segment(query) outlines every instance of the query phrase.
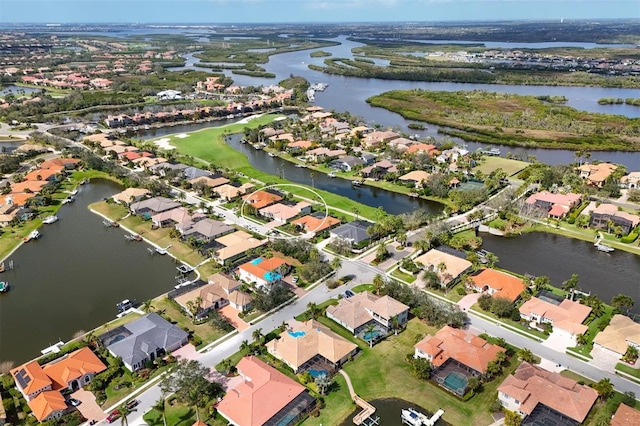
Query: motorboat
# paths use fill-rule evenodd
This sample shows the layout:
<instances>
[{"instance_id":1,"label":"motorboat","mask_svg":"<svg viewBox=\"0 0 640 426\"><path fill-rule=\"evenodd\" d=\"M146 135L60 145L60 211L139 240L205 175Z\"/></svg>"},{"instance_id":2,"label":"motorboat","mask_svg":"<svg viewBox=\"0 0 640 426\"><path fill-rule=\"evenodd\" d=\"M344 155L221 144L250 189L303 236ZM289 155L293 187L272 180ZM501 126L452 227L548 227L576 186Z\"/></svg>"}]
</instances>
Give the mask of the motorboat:
<instances>
[{"instance_id":1,"label":"motorboat","mask_svg":"<svg viewBox=\"0 0 640 426\"><path fill-rule=\"evenodd\" d=\"M53 216L49 216L43 219L43 224L50 224L54 223L60 219L55 215L51 215Z\"/></svg>"},{"instance_id":2,"label":"motorboat","mask_svg":"<svg viewBox=\"0 0 640 426\"><path fill-rule=\"evenodd\" d=\"M276 154L272 152L268 152L268 155L271 157L277 157L277 154Z\"/></svg>"},{"instance_id":3,"label":"motorboat","mask_svg":"<svg viewBox=\"0 0 640 426\"><path fill-rule=\"evenodd\" d=\"M332 172L328 174L329 179L330 178L334 178L336 177L336 173Z\"/></svg>"},{"instance_id":4,"label":"motorboat","mask_svg":"<svg viewBox=\"0 0 640 426\"><path fill-rule=\"evenodd\" d=\"M38 230L34 230L23 240L26 242L28 242L32 240L38 239L41 235Z\"/></svg>"},{"instance_id":5,"label":"motorboat","mask_svg":"<svg viewBox=\"0 0 640 426\"><path fill-rule=\"evenodd\" d=\"M5 293L9 291L10 287L9 283L6 281L0 281L0 293Z\"/></svg>"},{"instance_id":6,"label":"motorboat","mask_svg":"<svg viewBox=\"0 0 640 426\"><path fill-rule=\"evenodd\" d=\"M133 307L133 302L128 299L124 299L124 300L116 304L116 306L119 312L123 312Z\"/></svg>"}]
</instances>

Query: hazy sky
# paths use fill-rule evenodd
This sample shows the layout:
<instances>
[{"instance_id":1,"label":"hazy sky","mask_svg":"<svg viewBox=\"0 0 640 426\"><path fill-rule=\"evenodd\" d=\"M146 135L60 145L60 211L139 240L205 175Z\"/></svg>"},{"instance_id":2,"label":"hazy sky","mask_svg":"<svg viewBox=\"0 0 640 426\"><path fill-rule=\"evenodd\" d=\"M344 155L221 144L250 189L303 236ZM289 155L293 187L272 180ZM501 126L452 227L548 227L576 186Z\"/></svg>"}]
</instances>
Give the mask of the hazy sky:
<instances>
[{"instance_id":1,"label":"hazy sky","mask_svg":"<svg viewBox=\"0 0 640 426\"><path fill-rule=\"evenodd\" d=\"M102 22L125 23L234 23L331 22L434 21L538 19L606 19L625 18L640 19L640 0L0 0L0 22L17 23L35 22L54 23L95 23Z\"/></svg>"}]
</instances>

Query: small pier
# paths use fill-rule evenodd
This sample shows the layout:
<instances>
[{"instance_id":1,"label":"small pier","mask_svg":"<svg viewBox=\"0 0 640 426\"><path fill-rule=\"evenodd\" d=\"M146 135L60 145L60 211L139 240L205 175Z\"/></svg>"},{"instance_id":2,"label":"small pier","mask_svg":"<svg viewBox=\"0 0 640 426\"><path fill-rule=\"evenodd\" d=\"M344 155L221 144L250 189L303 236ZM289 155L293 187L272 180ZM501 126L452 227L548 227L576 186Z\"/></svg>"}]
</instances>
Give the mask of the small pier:
<instances>
[{"instance_id":1,"label":"small pier","mask_svg":"<svg viewBox=\"0 0 640 426\"><path fill-rule=\"evenodd\" d=\"M0 273L10 270L13 270L14 268L14 264L13 260L7 260L9 261L2 262L0 265Z\"/></svg>"},{"instance_id":2,"label":"small pier","mask_svg":"<svg viewBox=\"0 0 640 426\"><path fill-rule=\"evenodd\" d=\"M46 355L50 353L58 353L60 352L60 348L64 345L64 342L60 341L59 342L42 350L41 351L42 355Z\"/></svg>"},{"instance_id":3,"label":"small pier","mask_svg":"<svg viewBox=\"0 0 640 426\"><path fill-rule=\"evenodd\" d=\"M112 227L119 227L120 225L117 221L113 221L106 219L102 221L105 228Z\"/></svg>"},{"instance_id":4,"label":"small pier","mask_svg":"<svg viewBox=\"0 0 640 426\"><path fill-rule=\"evenodd\" d=\"M376 410L376 408L372 405L357 395L354 390L352 384L348 375L344 370L339 370L339 373L343 375L346 381L352 399L358 406L362 408L362 411L355 416L353 420L353 423L358 426L361 425L368 426L379 425L380 421L380 418L376 416L376 417L373 416Z\"/></svg>"},{"instance_id":5,"label":"small pier","mask_svg":"<svg viewBox=\"0 0 640 426\"><path fill-rule=\"evenodd\" d=\"M599 251L607 253L613 252L615 249L612 247L608 245L602 243L603 239L604 239L601 233L598 233L598 234L594 243L594 247Z\"/></svg>"}]
</instances>

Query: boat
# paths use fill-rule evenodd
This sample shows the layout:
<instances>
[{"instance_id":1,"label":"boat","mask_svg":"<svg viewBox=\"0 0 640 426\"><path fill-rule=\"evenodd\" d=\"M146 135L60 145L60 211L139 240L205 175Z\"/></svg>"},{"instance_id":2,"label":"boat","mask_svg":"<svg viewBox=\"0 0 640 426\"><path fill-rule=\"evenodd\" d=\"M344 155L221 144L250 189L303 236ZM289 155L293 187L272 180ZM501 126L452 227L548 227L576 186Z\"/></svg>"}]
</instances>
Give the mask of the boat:
<instances>
[{"instance_id":1,"label":"boat","mask_svg":"<svg viewBox=\"0 0 640 426\"><path fill-rule=\"evenodd\" d=\"M30 240L38 239L41 235L38 230L34 230L26 237L25 237L24 241L27 242L32 241Z\"/></svg>"},{"instance_id":2,"label":"boat","mask_svg":"<svg viewBox=\"0 0 640 426\"><path fill-rule=\"evenodd\" d=\"M257 150L261 150L263 148L261 144L257 143L258 144L254 144L253 147L253 148Z\"/></svg>"},{"instance_id":3,"label":"boat","mask_svg":"<svg viewBox=\"0 0 640 426\"><path fill-rule=\"evenodd\" d=\"M615 249L612 247L611 246L599 243L598 244L594 246L596 247L598 251L609 253L614 251Z\"/></svg>"},{"instance_id":4,"label":"boat","mask_svg":"<svg viewBox=\"0 0 640 426\"><path fill-rule=\"evenodd\" d=\"M336 177L336 173L332 172L328 174L329 179L330 178L334 178Z\"/></svg>"},{"instance_id":5,"label":"boat","mask_svg":"<svg viewBox=\"0 0 640 426\"><path fill-rule=\"evenodd\" d=\"M59 353L62 346L64 346L64 342L60 341L59 342L44 349L40 351L42 355L46 355L50 353Z\"/></svg>"},{"instance_id":6,"label":"boat","mask_svg":"<svg viewBox=\"0 0 640 426\"><path fill-rule=\"evenodd\" d=\"M268 152L268 155L271 157L277 157L277 154L276 154L272 152Z\"/></svg>"},{"instance_id":7,"label":"boat","mask_svg":"<svg viewBox=\"0 0 640 426\"><path fill-rule=\"evenodd\" d=\"M133 302L127 299L124 300L116 304L116 306L119 312L123 312L133 307Z\"/></svg>"},{"instance_id":8,"label":"boat","mask_svg":"<svg viewBox=\"0 0 640 426\"><path fill-rule=\"evenodd\" d=\"M142 237L140 235L136 234L125 234L124 238L129 241L142 241Z\"/></svg>"},{"instance_id":9,"label":"boat","mask_svg":"<svg viewBox=\"0 0 640 426\"><path fill-rule=\"evenodd\" d=\"M9 291L10 287L9 283L5 281L0 281L0 293L5 293Z\"/></svg>"},{"instance_id":10,"label":"boat","mask_svg":"<svg viewBox=\"0 0 640 426\"><path fill-rule=\"evenodd\" d=\"M71 203L75 201L75 198L72 196L70 196L62 200L62 205Z\"/></svg>"},{"instance_id":11,"label":"boat","mask_svg":"<svg viewBox=\"0 0 640 426\"><path fill-rule=\"evenodd\" d=\"M411 408L401 409L401 419L402 423L412 426L434 426L436 423L445 412L441 409L440 409L430 418L426 415L415 410Z\"/></svg>"},{"instance_id":12,"label":"boat","mask_svg":"<svg viewBox=\"0 0 640 426\"><path fill-rule=\"evenodd\" d=\"M59 220L59 218L55 215L51 215L53 216L49 216L43 219L43 224L51 224Z\"/></svg>"},{"instance_id":13,"label":"boat","mask_svg":"<svg viewBox=\"0 0 640 426\"><path fill-rule=\"evenodd\" d=\"M77 195L78 191L77 187L76 189L73 190L68 193L72 196L73 196Z\"/></svg>"},{"instance_id":14,"label":"boat","mask_svg":"<svg viewBox=\"0 0 640 426\"><path fill-rule=\"evenodd\" d=\"M164 248L158 247L155 248L155 252L156 252L161 255L165 255L169 252L167 250L172 246L170 245L169 245Z\"/></svg>"},{"instance_id":15,"label":"boat","mask_svg":"<svg viewBox=\"0 0 640 426\"><path fill-rule=\"evenodd\" d=\"M298 168L306 168L307 166L303 164L296 164L295 167Z\"/></svg>"},{"instance_id":16,"label":"boat","mask_svg":"<svg viewBox=\"0 0 640 426\"><path fill-rule=\"evenodd\" d=\"M354 180L350 183L352 183L352 186L354 186L358 187L364 184L364 180Z\"/></svg>"},{"instance_id":17,"label":"boat","mask_svg":"<svg viewBox=\"0 0 640 426\"><path fill-rule=\"evenodd\" d=\"M309 102L314 102L315 100L315 91L313 88L309 88L306 92L306 95Z\"/></svg>"},{"instance_id":18,"label":"boat","mask_svg":"<svg viewBox=\"0 0 640 426\"><path fill-rule=\"evenodd\" d=\"M144 130L150 130L150 126L149 125L145 125L144 128Z\"/></svg>"}]
</instances>

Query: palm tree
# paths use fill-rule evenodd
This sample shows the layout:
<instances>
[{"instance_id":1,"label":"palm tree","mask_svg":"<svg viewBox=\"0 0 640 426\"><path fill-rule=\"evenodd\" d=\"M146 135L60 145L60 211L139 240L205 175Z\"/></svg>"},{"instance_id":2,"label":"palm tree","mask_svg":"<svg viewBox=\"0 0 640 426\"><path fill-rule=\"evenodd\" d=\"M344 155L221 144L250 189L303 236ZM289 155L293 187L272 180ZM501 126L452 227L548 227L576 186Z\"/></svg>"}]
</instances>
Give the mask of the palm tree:
<instances>
[{"instance_id":1,"label":"palm tree","mask_svg":"<svg viewBox=\"0 0 640 426\"><path fill-rule=\"evenodd\" d=\"M357 207L353 207L352 210L351 210L354 215L356 220L358 220L359 214L360 213L358 208Z\"/></svg>"},{"instance_id":2,"label":"palm tree","mask_svg":"<svg viewBox=\"0 0 640 426\"><path fill-rule=\"evenodd\" d=\"M500 365L501 365L506 361L507 357L506 353L502 351L501 351L496 354L496 362Z\"/></svg>"},{"instance_id":3,"label":"palm tree","mask_svg":"<svg viewBox=\"0 0 640 426\"><path fill-rule=\"evenodd\" d=\"M591 386L597 391L599 396L604 402L608 397L612 395L614 390L609 378L604 378Z\"/></svg>"},{"instance_id":4,"label":"palm tree","mask_svg":"<svg viewBox=\"0 0 640 426\"><path fill-rule=\"evenodd\" d=\"M380 242L380 243L377 248L376 255L377 259L380 261L384 260L387 257L388 253L386 246L384 242Z\"/></svg>"},{"instance_id":5,"label":"palm tree","mask_svg":"<svg viewBox=\"0 0 640 426\"><path fill-rule=\"evenodd\" d=\"M320 312L320 309L317 304L313 302L309 302L307 305L307 306L309 313L309 314L312 319L316 319Z\"/></svg>"},{"instance_id":6,"label":"palm tree","mask_svg":"<svg viewBox=\"0 0 640 426\"><path fill-rule=\"evenodd\" d=\"M365 339L369 344L370 347L372 347L373 341L375 338L374 334L373 334L375 330L375 324L371 323L365 327L365 331L364 336L369 336L369 339L365 338Z\"/></svg>"},{"instance_id":7,"label":"palm tree","mask_svg":"<svg viewBox=\"0 0 640 426\"><path fill-rule=\"evenodd\" d=\"M148 312L152 310L153 306L152 305L152 301L153 300L149 299L142 303L141 308L143 311L148 313Z\"/></svg>"},{"instance_id":8,"label":"palm tree","mask_svg":"<svg viewBox=\"0 0 640 426\"><path fill-rule=\"evenodd\" d=\"M319 391L321 395L325 395L326 392L331 383L328 374L321 374L317 376L316 376L314 380L314 382L318 388Z\"/></svg>"},{"instance_id":9,"label":"palm tree","mask_svg":"<svg viewBox=\"0 0 640 426\"><path fill-rule=\"evenodd\" d=\"M582 346L587 344L588 342L588 341L587 337L583 334L580 334L576 335L576 341L577 345Z\"/></svg>"},{"instance_id":10,"label":"palm tree","mask_svg":"<svg viewBox=\"0 0 640 426\"><path fill-rule=\"evenodd\" d=\"M244 340L241 342L240 349L242 351L243 351L247 350L250 346L248 340Z\"/></svg>"},{"instance_id":11,"label":"palm tree","mask_svg":"<svg viewBox=\"0 0 640 426\"><path fill-rule=\"evenodd\" d=\"M379 295L381 287L384 285L384 279L380 273L379 273L375 275L373 279L373 283L375 290L376 295Z\"/></svg>"},{"instance_id":12,"label":"palm tree","mask_svg":"<svg viewBox=\"0 0 640 426\"><path fill-rule=\"evenodd\" d=\"M527 348L523 348L518 351L518 357L523 361L531 363L534 361L535 357L532 351Z\"/></svg>"},{"instance_id":13,"label":"palm tree","mask_svg":"<svg viewBox=\"0 0 640 426\"><path fill-rule=\"evenodd\" d=\"M401 230L399 231L398 231L395 238L397 242L401 244L403 246L405 246L408 238L407 235L406 231L402 230Z\"/></svg>"},{"instance_id":14,"label":"palm tree","mask_svg":"<svg viewBox=\"0 0 640 426\"><path fill-rule=\"evenodd\" d=\"M342 261L339 257L335 256L331 261L330 265L332 269L336 270L340 269L342 265Z\"/></svg>"},{"instance_id":15,"label":"palm tree","mask_svg":"<svg viewBox=\"0 0 640 426\"><path fill-rule=\"evenodd\" d=\"M166 415L165 410L166 412L165 399L164 394L163 394L156 403L154 407L154 408L162 414L163 424L165 426L167 426L166 419Z\"/></svg>"},{"instance_id":16,"label":"palm tree","mask_svg":"<svg viewBox=\"0 0 640 426\"><path fill-rule=\"evenodd\" d=\"M489 251L485 257L486 261L487 259L487 264L490 268L494 266L498 263L499 259L494 253L490 252Z\"/></svg>"},{"instance_id":17,"label":"palm tree","mask_svg":"<svg viewBox=\"0 0 640 426\"><path fill-rule=\"evenodd\" d=\"M126 401L125 403L121 404L117 409L121 415L120 420L121 418L121 425L124 426L128 426L128 421L127 417L132 411L127 405Z\"/></svg>"},{"instance_id":18,"label":"palm tree","mask_svg":"<svg viewBox=\"0 0 640 426\"><path fill-rule=\"evenodd\" d=\"M260 346L262 345L263 338L262 329L260 328L258 328L254 330L252 334L252 337L256 343Z\"/></svg>"},{"instance_id":19,"label":"palm tree","mask_svg":"<svg viewBox=\"0 0 640 426\"><path fill-rule=\"evenodd\" d=\"M399 328L399 323L398 316L396 315L390 318L390 326L396 336Z\"/></svg>"}]
</instances>

